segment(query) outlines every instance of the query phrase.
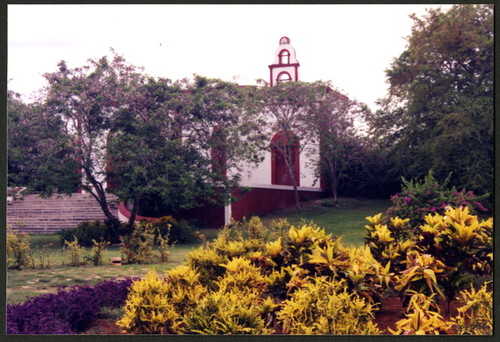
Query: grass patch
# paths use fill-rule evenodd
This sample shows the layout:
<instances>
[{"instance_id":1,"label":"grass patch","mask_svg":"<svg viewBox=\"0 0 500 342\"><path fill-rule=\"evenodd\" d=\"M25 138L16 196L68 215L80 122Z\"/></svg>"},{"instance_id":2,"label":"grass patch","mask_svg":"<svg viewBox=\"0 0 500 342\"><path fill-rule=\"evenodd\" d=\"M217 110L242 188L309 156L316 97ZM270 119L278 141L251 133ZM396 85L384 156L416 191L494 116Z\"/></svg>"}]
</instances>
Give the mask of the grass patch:
<instances>
[{"instance_id":1,"label":"grass patch","mask_svg":"<svg viewBox=\"0 0 500 342\"><path fill-rule=\"evenodd\" d=\"M110 258L121 256L119 245L107 247L103 265L97 267L90 264L77 267L69 267L69 257L62 251L62 247L59 243L59 237L56 233L46 235L29 235L30 243L33 257L37 266L41 250L44 248L44 255L50 259L50 268L39 269L7 270L7 304L13 304L22 302L31 297L47 293L56 293L59 286L86 285L93 285L106 280L130 277L143 277L150 269L154 269L160 274L172 268L185 263L186 257L190 251L199 247L201 242L175 246L171 248L168 262L152 264L131 264L116 266L111 264ZM217 229L208 229L201 231L210 239L217 235ZM86 254L90 254L91 248L86 248ZM155 247L156 255L158 253Z\"/></svg>"},{"instance_id":2,"label":"grass patch","mask_svg":"<svg viewBox=\"0 0 500 342\"><path fill-rule=\"evenodd\" d=\"M375 215L381 212L385 212L391 204L390 200L378 200L352 199L347 198L339 200L338 206L332 207L328 207L318 204L318 200L305 203L302 209L287 209L278 211L262 217L263 222L266 223L282 218L286 219L293 224L298 224L303 220L312 221L329 233L337 236L341 236L343 241L346 245L359 246L363 245L364 241L365 231L364 226L367 224L366 217Z\"/></svg>"}]
</instances>

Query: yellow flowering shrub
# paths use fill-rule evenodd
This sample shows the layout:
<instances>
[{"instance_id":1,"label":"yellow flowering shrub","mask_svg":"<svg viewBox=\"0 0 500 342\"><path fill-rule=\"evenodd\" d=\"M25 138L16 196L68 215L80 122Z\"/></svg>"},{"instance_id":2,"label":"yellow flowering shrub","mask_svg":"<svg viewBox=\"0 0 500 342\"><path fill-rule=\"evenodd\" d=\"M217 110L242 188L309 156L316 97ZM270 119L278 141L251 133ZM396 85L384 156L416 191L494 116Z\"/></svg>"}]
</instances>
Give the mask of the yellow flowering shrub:
<instances>
[{"instance_id":1,"label":"yellow flowering shrub","mask_svg":"<svg viewBox=\"0 0 500 342\"><path fill-rule=\"evenodd\" d=\"M208 334L212 335L223 334L268 334L272 331L266 327L265 319L261 315L263 302L260 291L255 289L233 289L222 289L218 291L210 293L201 299L197 306L192 310L185 320L186 325L182 332L189 334Z\"/></svg>"},{"instance_id":2,"label":"yellow flowering shrub","mask_svg":"<svg viewBox=\"0 0 500 342\"><path fill-rule=\"evenodd\" d=\"M208 289L200 281L200 275L197 271L186 265L181 265L170 270L165 273L165 291L170 303L175 307L177 313L183 316L189 314L190 310L196 306L199 300L208 293Z\"/></svg>"},{"instance_id":3,"label":"yellow flowering shrub","mask_svg":"<svg viewBox=\"0 0 500 342\"><path fill-rule=\"evenodd\" d=\"M468 207L461 207L455 208L447 207L444 217L438 214L425 216L425 223L421 228L423 233L420 237L418 245L419 249L426 253L433 253L442 259L444 263L452 267L458 268L469 272L481 274L491 274L493 267L492 263L493 259L493 219L479 221L478 217L470 214Z\"/></svg>"},{"instance_id":4,"label":"yellow flowering shrub","mask_svg":"<svg viewBox=\"0 0 500 342\"><path fill-rule=\"evenodd\" d=\"M475 290L472 286L469 291L465 290L459 293L459 302L463 305L458 308L458 315L451 320L456 324L455 328L457 334L476 335L491 335L493 332L493 295L492 291L488 290L488 284L484 284L479 290Z\"/></svg>"},{"instance_id":5,"label":"yellow flowering shrub","mask_svg":"<svg viewBox=\"0 0 500 342\"><path fill-rule=\"evenodd\" d=\"M124 332L135 334L177 334L182 323L181 317L176 311L174 306L168 298L167 287L164 280L160 279L155 270L150 270L144 278L133 283L124 307L124 314L117 324Z\"/></svg>"},{"instance_id":6,"label":"yellow flowering shrub","mask_svg":"<svg viewBox=\"0 0 500 342\"><path fill-rule=\"evenodd\" d=\"M434 335L451 334L452 332L453 323L445 320L438 311L439 309L432 298L434 294L429 297L419 293L413 292L407 310L406 317L396 322L396 330L388 329L394 335Z\"/></svg>"},{"instance_id":7,"label":"yellow flowering shrub","mask_svg":"<svg viewBox=\"0 0 500 342\"><path fill-rule=\"evenodd\" d=\"M227 269L225 275L217 283L220 289L235 289L233 288L241 289L248 288L257 289L262 291L266 288L266 283L258 268L252 265L250 259L240 258L235 258L223 265L222 266Z\"/></svg>"},{"instance_id":8,"label":"yellow flowering shrub","mask_svg":"<svg viewBox=\"0 0 500 342\"><path fill-rule=\"evenodd\" d=\"M416 251L413 251L407 255L407 259L405 262L408 268L401 272L401 276L399 279L399 284L395 286L395 290L403 291L408 297L408 293L413 292L424 293L429 296L437 294L444 299L445 297L441 286L438 282L438 277L445 275L447 271L447 267L439 260L438 260L429 254L422 254Z\"/></svg>"},{"instance_id":9,"label":"yellow flowering shrub","mask_svg":"<svg viewBox=\"0 0 500 342\"><path fill-rule=\"evenodd\" d=\"M161 280L152 270L144 279L133 284L119 325L125 332L137 334L267 334L278 332L289 334L352 334L373 335L382 333L373 321L376 312L385 295L391 291L400 291L404 305L408 307L405 318L398 321L392 334L450 334L456 332L463 334L487 334L491 325L491 292L471 289L460 294L464 305L452 321L446 321L440 313L440 299L453 299L460 289L463 273L479 268L486 273L485 265L492 261L491 243L493 226L491 220L479 222L463 209L450 209L446 216L429 214L423 226L411 231L422 233L410 239L403 239L409 220L394 217L385 221L381 214L369 218L367 245L360 247L345 247L339 238L331 235L313 224L292 225L285 234L269 240L269 229L256 219L246 222L244 226L232 225L222 230L216 239L189 253L186 265L173 268ZM456 260L451 266L449 259L459 251L476 254L469 260ZM251 225L253 230L244 232Z\"/></svg>"},{"instance_id":10,"label":"yellow flowering shrub","mask_svg":"<svg viewBox=\"0 0 500 342\"><path fill-rule=\"evenodd\" d=\"M226 269L221 265L225 263L229 260L226 256L219 255L214 249L209 246L206 247L195 250L188 253L187 258L187 265L197 271L200 276L200 282L202 283L210 289L215 289L215 282L217 278L223 275Z\"/></svg>"},{"instance_id":11,"label":"yellow flowering shrub","mask_svg":"<svg viewBox=\"0 0 500 342\"><path fill-rule=\"evenodd\" d=\"M295 292L282 304L282 308L277 314L278 321L282 324L283 332L287 334L336 334L343 335L354 334L380 334L380 331L372 321L375 309L373 305L368 303L362 298L348 291L347 284L341 280L329 280L325 277L319 277L313 279Z\"/></svg>"}]
</instances>

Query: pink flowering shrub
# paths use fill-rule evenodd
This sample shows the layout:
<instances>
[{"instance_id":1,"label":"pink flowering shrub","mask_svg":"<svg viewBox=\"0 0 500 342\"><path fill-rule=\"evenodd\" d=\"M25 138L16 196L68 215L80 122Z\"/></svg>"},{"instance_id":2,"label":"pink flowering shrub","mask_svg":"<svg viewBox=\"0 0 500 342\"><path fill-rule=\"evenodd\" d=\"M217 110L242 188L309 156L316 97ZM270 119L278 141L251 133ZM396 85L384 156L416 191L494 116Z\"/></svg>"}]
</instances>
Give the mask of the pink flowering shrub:
<instances>
[{"instance_id":1,"label":"pink flowering shrub","mask_svg":"<svg viewBox=\"0 0 500 342\"><path fill-rule=\"evenodd\" d=\"M408 181L402 178L402 191L396 194L391 197L392 205L387 211L387 215L388 219L392 217L402 217L410 219L410 226L416 227L423 223L426 215L435 213L444 214L446 207L468 207L471 214L475 214L479 211L483 212L488 211L480 202L489 195L479 196L475 195L472 191L463 190L459 191L454 187L448 187L449 176L445 181L439 184L430 171L423 181L414 180Z\"/></svg>"}]
</instances>

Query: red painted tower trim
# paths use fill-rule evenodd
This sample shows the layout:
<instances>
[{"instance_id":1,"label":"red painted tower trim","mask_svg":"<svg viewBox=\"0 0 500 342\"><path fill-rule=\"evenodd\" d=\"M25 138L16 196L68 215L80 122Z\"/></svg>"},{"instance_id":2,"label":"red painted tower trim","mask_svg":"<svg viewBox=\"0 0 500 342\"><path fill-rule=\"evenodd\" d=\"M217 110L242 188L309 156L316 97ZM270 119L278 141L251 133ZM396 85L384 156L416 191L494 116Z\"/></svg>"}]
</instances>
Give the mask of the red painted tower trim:
<instances>
[{"instance_id":1,"label":"red painted tower trim","mask_svg":"<svg viewBox=\"0 0 500 342\"><path fill-rule=\"evenodd\" d=\"M295 50L291 47L289 38L285 36L280 38L279 45L284 46L277 51L275 57L277 57L277 64L273 64L269 65L270 71L270 87L274 86L279 78L279 74L282 72L286 72L289 74L294 73L294 75L290 75L290 80L297 82L299 79L298 69L300 65L296 60L292 60L292 54L295 58ZM287 52L287 59L285 62L283 54L285 52ZM277 68L277 76L273 72ZM293 67L294 71L288 70ZM285 69L280 72L280 68ZM297 63L289 63L293 61ZM276 77L273 77L274 74Z\"/></svg>"}]
</instances>

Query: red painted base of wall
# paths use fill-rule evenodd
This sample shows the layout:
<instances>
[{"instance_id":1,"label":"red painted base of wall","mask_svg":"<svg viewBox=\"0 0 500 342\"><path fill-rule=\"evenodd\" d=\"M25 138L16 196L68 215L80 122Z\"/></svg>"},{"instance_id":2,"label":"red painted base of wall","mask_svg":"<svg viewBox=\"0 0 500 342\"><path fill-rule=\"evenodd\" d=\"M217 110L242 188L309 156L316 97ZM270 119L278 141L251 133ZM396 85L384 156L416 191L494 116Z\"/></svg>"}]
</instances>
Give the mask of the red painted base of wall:
<instances>
[{"instance_id":1,"label":"red painted base of wall","mask_svg":"<svg viewBox=\"0 0 500 342\"><path fill-rule=\"evenodd\" d=\"M206 205L200 207L187 210L180 212L177 218L182 219L194 219L200 221L200 223L208 227L213 228L218 228L223 227L225 223L224 216L224 207L206 204Z\"/></svg>"},{"instance_id":2,"label":"red painted base of wall","mask_svg":"<svg viewBox=\"0 0 500 342\"><path fill-rule=\"evenodd\" d=\"M129 211L124 203L120 203L118 210L123 215L128 219L130 218L131 214L131 212ZM138 221L145 220L151 222L153 222L157 220L159 218L148 217L137 215L136 214L135 220Z\"/></svg>"},{"instance_id":3,"label":"red painted base of wall","mask_svg":"<svg viewBox=\"0 0 500 342\"><path fill-rule=\"evenodd\" d=\"M295 206L295 199L293 190L267 189L260 188L253 188L251 191L245 194L237 201L232 204L231 210L233 219L240 220L245 217L249 218L254 215L262 215L279 209L283 209ZM224 226L224 207L220 207L208 204L201 207L183 211L174 217L177 219L196 219L208 227L219 228ZM299 197L301 201L305 201L319 199L327 197L327 192L299 191ZM124 205L120 205L120 211L128 218L127 211ZM155 219L137 216L137 220L143 219L150 220Z\"/></svg>"},{"instance_id":4,"label":"red painted base of wall","mask_svg":"<svg viewBox=\"0 0 500 342\"><path fill-rule=\"evenodd\" d=\"M199 220L203 224L209 227L214 227L218 228L224 226L224 208L208 204L201 207L188 210L181 211L179 214L175 215L175 219L179 220L186 219L186 220L193 219ZM129 218L131 214L130 212L122 202L119 207L119 212L127 218ZM156 221L159 218L142 216L136 215L136 221L144 220L152 222Z\"/></svg>"},{"instance_id":5,"label":"red painted base of wall","mask_svg":"<svg viewBox=\"0 0 500 342\"><path fill-rule=\"evenodd\" d=\"M295 199L293 190L266 189L260 188L253 188L250 192L244 195L241 199L236 202L232 203L232 217L236 220L240 220L244 217L249 217L253 215L259 215L266 214L272 211L291 207L295 206ZM304 201L324 198L328 195L325 192L299 191L299 200Z\"/></svg>"}]
</instances>

